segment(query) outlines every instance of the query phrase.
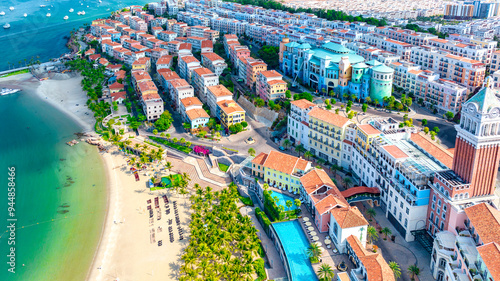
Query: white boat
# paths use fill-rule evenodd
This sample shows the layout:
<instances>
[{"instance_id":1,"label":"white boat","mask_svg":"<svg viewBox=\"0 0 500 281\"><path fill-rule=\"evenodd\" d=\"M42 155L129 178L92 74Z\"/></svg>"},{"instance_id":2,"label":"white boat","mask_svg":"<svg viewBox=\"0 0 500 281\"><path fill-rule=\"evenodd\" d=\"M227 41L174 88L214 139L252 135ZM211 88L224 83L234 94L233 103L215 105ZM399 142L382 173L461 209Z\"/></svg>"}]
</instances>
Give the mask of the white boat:
<instances>
[{"instance_id":1,"label":"white boat","mask_svg":"<svg viewBox=\"0 0 500 281\"><path fill-rule=\"evenodd\" d=\"M82 10L81 15L85 15L85 11L83 11Z\"/></svg>"},{"instance_id":2,"label":"white boat","mask_svg":"<svg viewBox=\"0 0 500 281\"><path fill-rule=\"evenodd\" d=\"M3 12L2 10L0 13L0 16L4 16L5 14L4 10Z\"/></svg>"},{"instance_id":3,"label":"white boat","mask_svg":"<svg viewBox=\"0 0 500 281\"><path fill-rule=\"evenodd\" d=\"M69 17L68 16L64 16L63 20L64 18L64 20L68 20Z\"/></svg>"},{"instance_id":4,"label":"white boat","mask_svg":"<svg viewBox=\"0 0 500 281\"><path fill-rule=\"evenodd\" d=\"M51 15L52 14L48 13L47 12L46 17L51 17Z\"/></svg>"},{"instance_id":5,"label":"white boat","mask_svg":"<svg viewBox=\"0 0 500 281\"><path fill-rule=\"evenodd\" d=\"M9 9L11 11L13 11L15 8L11 6Z\"/></svg>"},{"instance_id":6,"label":"white boat","mask_svg":"<svg viewBox=\"0 0 500 281\"><path fill-rule=\"evenodd\" d=\"M102 3L102 0L99 0L99 3Z\"/></svg>"},{"instance_id":7,"label":"white boat","mask_svg":"<svg viewBox=\"0 0 500 281\"><path fill-rule=\"evenodd\" d=\"M10 24L8 23L7 23L2 27L5 29L9 29L10 28Z\"/></svg>"},{"instance_id":8,"label":"white boat","mask_svg":"<svg viewBox=\"0 0 500 281\"><path fill-rule=\"evenodd\" d=\"M23 13L25 14L22 16L27 17L27 13Z\"/></svg>"},{"instance_id":9,"label":"white boat","mask_svg":"<svg viewBox=\"0 0 500 281\"><path fill-rule=\"evenodd\" d=\"M81 12L77 12L77 15L81 15Z\"/></svg>"},{"instance_id":10,"label":"white boat","mask_svg":"<svg viewBox=\"0 0 500 281\"><path fill-rule=\"evenodd\" d=\"M15 93L20 91L20 89L14 89L4 88L0 90L0 96L11 94Z\"/></svg>"},{"instance_id":11,"label":"white boat","mask_svg":"<svg viewBox=\"0 0 500 281\"><path fill-rule=\"evenodd\" d=\"M70 13L74 12L74 9L72 7L69 11Z\"/></svg>"},{"instance_id":12,"label":"white boat","mask_svg":"<svg viewBox=\"0 0 500 281\"><path fill-rule=\"evenodd\" d=\"M42 8L46 7L46 5L40 5L41 9Z\"/></svg>"}]
</instances>

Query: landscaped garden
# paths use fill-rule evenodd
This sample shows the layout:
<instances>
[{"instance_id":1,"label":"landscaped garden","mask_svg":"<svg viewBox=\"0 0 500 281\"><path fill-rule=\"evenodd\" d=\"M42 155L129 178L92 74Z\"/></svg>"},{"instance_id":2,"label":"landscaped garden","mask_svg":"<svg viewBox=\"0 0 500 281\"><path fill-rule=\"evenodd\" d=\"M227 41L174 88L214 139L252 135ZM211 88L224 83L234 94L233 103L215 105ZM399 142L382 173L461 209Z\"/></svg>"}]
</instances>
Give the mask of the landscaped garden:
<instances>
[{"instance_id":1,"label":"landscaped garden","mask_svg":"<svg viewBox=\"0 0 500 281\"><path fill-rule=\"evenodd\" d=\"M273 191L269 190L268 184L264 184L264 189L263 193L264 201L264 211L269 218L274 222L297 218L297 215L301 212L300 208L301 204L300 200L296 199L292 201L293 200L289 200L283 201L287 198L283 195L281 200L277 195L273 195Z\"/></svg>"},{"instance_id":2,"label":"landscaped garden","mask_svg":"<svg viewBox=\"0 0 500 281\"><path fill-rule=\"evenodd\" d=\"M167 177L163 177L161 178L161 182L159 186L151 188L151 191L158 190L175 187L180 185L182 180L182 176L179 174L173 174Z\"/></svg>"},{"instance_id":3,"label":"landscaped garden","mask_svg":"<svg viewBox=\"0 0 500 281\"><path fill-rule=\"evenodd\" d=\"M170 140L158 137L150 136L149 137L150 139L161 144L165 145L185 153L188 154L192 152L194 150L188 146L192 145L191 144L190 142L185 142L179 141L179 143L176 142L176 138L174 141L170 141Z\"/></svg>"},{"instance_id":4,"label":"landscaped garden","mask_svg":"<svg viewBox=\"0 0 500 281\"><path fill-rule=\"evenodd\" d=\"M219 168L222 172L226 172L229 168L229 166L221 163L218 163Z\"/></svg>"},{"instance_id":5,"label":"landscaped garden","mask_svg":"<svg viewBox=\"0 0 500 281\"><path fill-rule=\"evenodd\" d=\"M195 185L196 193L190 198L193 212L189 226L191 235L190 242L181 258L183 263L180 268L180 280L263 280L267 278L264 267L263 251L257 236L257 230L252 224L250 217L242 215L237 204L239 198L239 194L235 185L221 191L212 192L210 187L205 188Z\"/></svg>"}]
</instances>

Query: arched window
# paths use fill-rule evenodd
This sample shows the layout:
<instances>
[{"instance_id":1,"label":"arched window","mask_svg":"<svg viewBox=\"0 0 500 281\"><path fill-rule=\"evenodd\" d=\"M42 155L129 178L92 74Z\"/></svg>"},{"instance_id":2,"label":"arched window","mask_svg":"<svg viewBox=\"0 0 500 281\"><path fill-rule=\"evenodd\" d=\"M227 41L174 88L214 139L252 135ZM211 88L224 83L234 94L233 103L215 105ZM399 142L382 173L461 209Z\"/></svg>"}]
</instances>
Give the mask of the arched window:
<instances>
[{"instance_id":1,"label":"arched window","mask_svg":"<svg viewBox=\"0 0 500 281\"><path fill-rule=\"evenodd\" d=\"M469 192L465 193L465 198L469 198L469 193L467 193Z\"/></svg>"},{"instance_id":2,"label":"arched window","mask_svg":"<svg viewBox=\"0 0 500 281\"><path fill-rule=\"evenodd\" d=\"M438 205L440 208L442 204L441 200L438 200Z\"/></svg>"}]
</instances>

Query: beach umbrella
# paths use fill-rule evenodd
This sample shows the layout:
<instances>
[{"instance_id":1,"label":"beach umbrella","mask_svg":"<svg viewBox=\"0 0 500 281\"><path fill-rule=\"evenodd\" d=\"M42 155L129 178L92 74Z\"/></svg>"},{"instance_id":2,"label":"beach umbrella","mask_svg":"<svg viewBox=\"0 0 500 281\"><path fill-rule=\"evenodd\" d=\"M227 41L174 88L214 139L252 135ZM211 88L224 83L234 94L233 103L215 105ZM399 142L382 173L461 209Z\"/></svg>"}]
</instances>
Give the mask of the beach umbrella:
<instances>
[{"instance_id":1,"label":"beach umbrella","mask_svg":"<svg viewBox=\"0 0 500 281\"><path fill-rule=\"evenodd\" d=\"M326 251L325 250L323 247L319 247L319 248L322 253Z\"/></svg>"},{"instance_id":2,"label":"beach umbrella","mask_svg":"<svg viewBox=\"0 0 500 281\"><path fill-rule=\"evenodd\" d=\"M326 238L324 242L326 245L331 244L331 240L327 239Z\"/></svg>"},{"instance_id":3,"label":"beach umbrella","mask_svg":"<svg viewBox=\"0 0 500 281\"><path fill-rule=\"evenodd\" d=\"M311 222L306 222L305 225L307 226L311 226L312 225Z\"/></svg>"},{"instance_id":4,"label":"beach umbrella","mask_svg":"<svg viewBox=\"0 0 500 281\"><path fill-rule=\"evenodd\" d=\"M319 239L319 237L317 236L313 236L312 239L314 241L318 241Z\"/></svg>"},{"instance_id":5,"label":"beach umbrella","mask_svg":"<svg viewBox=\"0 0 500 281\"><path fill-rule=\"evenodd\" d=\"M314 231L313 231L309 234L312 236L316 236L318 234Z\"/></svg>"},{"instance_id":6,"label":"beach umbrella","mask_svg":"<svg viewBox=\"0 0 500 281\"><path fill-rule=\"evenodd\" d=\"M304 217L303 220L307 222L309 221L309 218L308 217Z\"/></svg>"},{"instance_id":7,"label":"beach umbrella","mask_svg":"<svg viewBox=\"0 0 500 281\"><path fill-rule=\"evenodd\" d=\"M318 246L322 246L322 243L319 241L318 241L314 243Z\"/></svg>"},{"instance_id":8,"label":"beach umbrella","mask_svg":"<svg viewBox=\"0 0 500 281\"><path fill-rule=\"evenodd\" d=\"M307 230L312 231L314 230L314 227L310 226L307 228Z\"/></svg>"}]
</instances>

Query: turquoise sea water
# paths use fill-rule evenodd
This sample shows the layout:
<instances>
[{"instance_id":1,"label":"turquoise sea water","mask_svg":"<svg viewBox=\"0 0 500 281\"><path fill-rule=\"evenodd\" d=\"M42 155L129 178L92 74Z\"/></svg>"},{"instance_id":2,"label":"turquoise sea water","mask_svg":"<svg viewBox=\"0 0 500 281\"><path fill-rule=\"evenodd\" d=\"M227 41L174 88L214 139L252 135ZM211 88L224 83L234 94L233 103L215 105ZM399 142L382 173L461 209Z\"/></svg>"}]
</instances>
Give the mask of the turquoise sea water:
<instances>
[{"instance_id":1,"label":"turquoise sea water","mask_svg":"<svg viewBox=\"0 0 500 281\"><path fill-rule=\"evenodd\" d=\"M286 254L290 273L291 281L307 280L310 281L318 280L314 271L306 254L309 244L307 238L302 230L298 220L294 220L292 221L283 222L272 224L272 225L276 232Z\"/></svg>"},{"instance_id":2,"label":"turquoise sea water","mask_svg":"<svg viewBox=\"0 0 500 281\"><path fill-rule=\"evenodd\" d=\"M294 202L294 198L284 194L276 192L272 190L271 189L271 194L272 198L277 197L279 201L278 201L277 205L280 206L280 205L284 207L286 211L290 210L294 210L298 208L294 205L289 209L286 205L286 201L292 201L292 203Z\"/></svg>"},{"instance_id":3,"label":"turquoise sea water","mask_svg":"<svg viewBox=\"0 0 500 281\"><path fill-rule=\"evenodd\" d=\"M0 97L0 114L3 118L0 135L0 280L84 280L89 268L99 240L105 215L106 201L106 179L103 169L103 163L95 147L82 142L71 148L64 143L75 138L74 133L81 130L77 124L31 93L22 92L12 95ZM5 231L7 226L7 204L8 166L16 168L16 206L15 211L17 228L15 234L16 274L7 272L8 235Z\"/></svg>"},{"instance_id":4,"label":"turquoise sea water","mask_svg":"<svg viewBox=\"0 0 500 281\"><path fill-rule=\"evenodd\" d=\"M40 56L39 60L43 62L62 55L69 51L65 46L67 41L64 37L69 35L70 30L81 26L85 23L89 23L94 19L109 16L112 11L131 5L143 5L153 1L137 0L102 0L102 4L97 0L49 0L0 0L0 11L6 12L5 16L0 16L0 49L2 53L2 59L0 59L0 71L9 69L9 62L12 69L12 62L16 68L24 65L24 58L28 61L33 57ZM86 11L84 17L76 14L80 11ZM7 22L11 25L10 29L2 28ZM9 10L10 5L14 7L14 11ZM22 15L25 13L29 14L26 18ZM47 17L46 13L51 13L51 17ZM72 7L75 12L68 12ZM68 20L63 19L67 14ZM47 5L42 9L40 5Z\"/></svg>"}]
</instances>

